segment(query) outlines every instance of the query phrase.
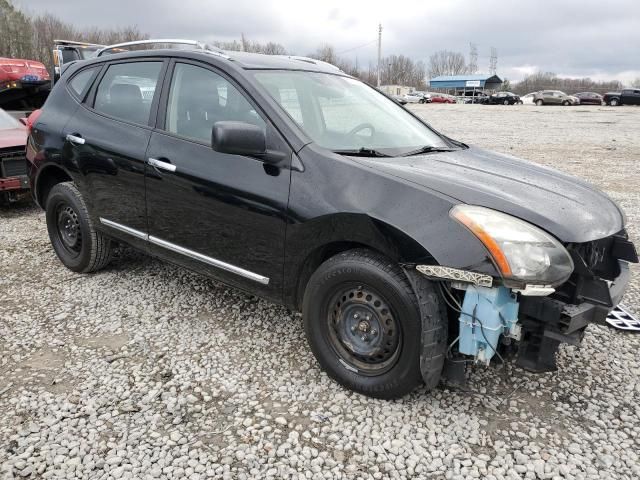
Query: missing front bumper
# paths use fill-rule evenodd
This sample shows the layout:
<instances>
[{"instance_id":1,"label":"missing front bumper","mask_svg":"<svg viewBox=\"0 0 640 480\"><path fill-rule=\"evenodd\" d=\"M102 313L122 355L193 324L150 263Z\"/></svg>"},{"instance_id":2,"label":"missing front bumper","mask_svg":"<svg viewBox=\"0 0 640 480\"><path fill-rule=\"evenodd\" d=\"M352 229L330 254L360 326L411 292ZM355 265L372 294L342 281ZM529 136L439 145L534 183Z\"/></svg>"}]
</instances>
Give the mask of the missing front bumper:
<instances>
[{"instance_id":1,"label":"missing front bumper","mask_svg":"<svg viewBox=\"0 0 640 480\"><path fill-rule=\"evenodd\" d=\"M556 359L556 353L560 343L566 343L577 346L582 340L586 328L589 323L594 323L604 325L607 316L612 307L618 304L624 294L630 278L630 270L627 262L620 261L620 274L608 287L612 305L608 306L600 304L585 302L575 305L566 303L552 297L522 297L520 304L519 317L522 327L522 338L518 345L517 364L526 370L538 373L557 370Z\"/></svg>"}]
</instances>

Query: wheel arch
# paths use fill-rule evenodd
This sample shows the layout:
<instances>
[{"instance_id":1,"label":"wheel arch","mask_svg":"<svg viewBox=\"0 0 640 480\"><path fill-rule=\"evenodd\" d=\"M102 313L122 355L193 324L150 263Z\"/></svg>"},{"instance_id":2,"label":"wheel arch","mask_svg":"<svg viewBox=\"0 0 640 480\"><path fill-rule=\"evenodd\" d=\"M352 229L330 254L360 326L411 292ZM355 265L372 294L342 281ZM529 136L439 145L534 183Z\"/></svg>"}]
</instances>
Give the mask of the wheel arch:
<instances>
[{"instance_id":1,"label":"wheel arch","mask_svg":"<svg viewBox=\"0 0 640 480\"><path fill-rule=\"evenodd\" d=\"M438 264L433 255L418 242L406 233L383 221L369 217L362 219L362 215L349 215L350 219L341 218L339 223L344 225L343 229L333 232L331 236L317 243L296 258L288 258L285 274L285 278L289 277L289 281L285 280L285 302L294 309L300 308L306 287L311 276L322 263L331 257L339 253L356 248L365 248L380 254L398 263L413 263ZM367 235L354 235L353 232L361 231L366 230ZM287 242L288 250L291 244Z\"/></svg>"},{"instance_id":2,"label":"wheel arch","mask_svg":"<svg viewBox=\"0 0 640 480\"><path fill-rule=\"evenodd\" d=\"M58 183L74 180L67 170L57 164L50 164L42 167L41 168L36 177L34 184L34 197L38 205L44 209L46 205L46 199L51 189Z\"/></svg>"}]
</instances>

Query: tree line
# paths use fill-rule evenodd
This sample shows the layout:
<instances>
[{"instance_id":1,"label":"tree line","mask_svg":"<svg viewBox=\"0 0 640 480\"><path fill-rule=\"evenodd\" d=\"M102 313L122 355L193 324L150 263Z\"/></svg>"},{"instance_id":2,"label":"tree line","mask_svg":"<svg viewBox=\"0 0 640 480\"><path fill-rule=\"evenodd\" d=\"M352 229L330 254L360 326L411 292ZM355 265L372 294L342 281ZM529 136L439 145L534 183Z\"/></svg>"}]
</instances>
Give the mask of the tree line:
<instances>
[{"instance_id":1,"label":"tree line","mask_svg":"<svg viewBox=\"0 0 640 480\"><path fill-rule=\"evenodd\" d=\"M53 65L52 50L55 39L73 40L106 45L141 39L149 38L148 34L141 32L137 26L127 26L118 28L104 29L93 27L81 29L49 13L34 15L28 15L15 8L9 0L0 0L0 57L32 59L41 62L51 71Z\"/></svg>"}]
</instances>

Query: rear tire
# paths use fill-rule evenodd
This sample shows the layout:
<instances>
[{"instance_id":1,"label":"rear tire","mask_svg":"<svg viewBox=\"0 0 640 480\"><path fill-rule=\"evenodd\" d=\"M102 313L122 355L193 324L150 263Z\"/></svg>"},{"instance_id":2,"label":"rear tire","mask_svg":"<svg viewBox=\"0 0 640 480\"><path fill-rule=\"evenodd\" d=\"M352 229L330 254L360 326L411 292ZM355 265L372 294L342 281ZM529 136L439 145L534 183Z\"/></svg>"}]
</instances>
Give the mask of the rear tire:
<instances>
[{"instance_id":1,"label":"rear tire","mask_svg":"<svg viewBox=\"0 0 640 480\"><path fill-rule=\"evenodd\" d=\"M332 378L345 387L368 396L387 399L400 397L410 392L422 383L420 365L422 320L416 295L406 275L399 265L376 253L365 249L354 249L334 256L322 264L311 277L305 290L303 302L303 316L306 335L311 348L322 368ZM437 359L446 349L446 335L438 337L437 342L428 345L425 357ZM428 302L437 304L437 296L426 296ZM441 367L432 383L431 388L438 383ZM429 312L438 312L438 304ZM436 322L446 321L437 315Z\"/></svg>"},{"instance_id":2,"label":"rear tire","mask_svg":"<svg viewBox=\"0 0 640 480\"><path fill-rule=\"evenodd\" d=\"M112 244L111 240L95 229L92 222L81 194L72 182L63 182L55 185L48 194L46 202L46 222L51 243L57 256L66 267L75 272L86 273L97 271L105 267L110 262L112 251Z\"/></svg>"},{"instance_id":3,"label":"rear tire","mask_svg":"<svg viewBox=\"0 0 640 480\"><path fill-rule=\"evenodd\" d=\"M535 102L537 106L543 106L544 104L543 100L539 99L540 100L536 100L536 102Z\"/></svg>"}]
</instances>

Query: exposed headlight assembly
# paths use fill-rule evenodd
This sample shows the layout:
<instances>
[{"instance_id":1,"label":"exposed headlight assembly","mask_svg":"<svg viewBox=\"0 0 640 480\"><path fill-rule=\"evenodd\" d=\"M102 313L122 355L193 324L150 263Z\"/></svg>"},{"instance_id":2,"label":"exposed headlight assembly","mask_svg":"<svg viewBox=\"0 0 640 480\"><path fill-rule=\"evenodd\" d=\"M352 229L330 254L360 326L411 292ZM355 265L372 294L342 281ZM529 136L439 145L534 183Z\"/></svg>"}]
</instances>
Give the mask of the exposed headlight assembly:
<instances>
[{"instance_id":1,"label":"exposed headlight assembly","mask_svg":"<svg viewBox=\"0 0 640 480\"><path fill-rule=\"evenodd\" d=\"M451 210L450 216L465 226L482 242L489 252L496 266L504 278L513 280L519 283L543 285L557 285L564 282L571 274L574 267L572 259L564 246L548 233L518 218L484 207L469 205L458 205Z\"/></svg>"}]
</instances>

